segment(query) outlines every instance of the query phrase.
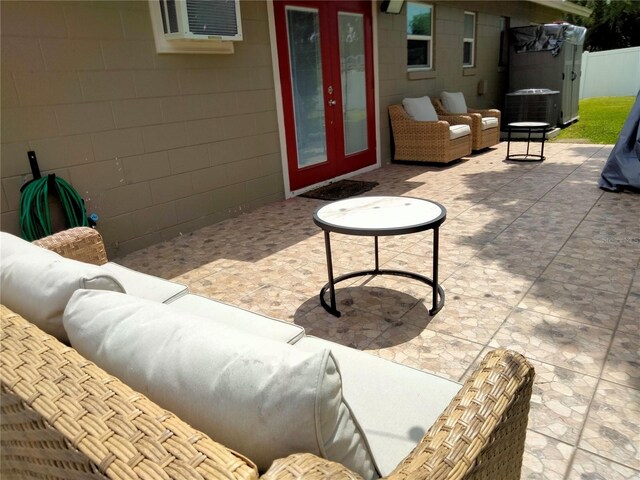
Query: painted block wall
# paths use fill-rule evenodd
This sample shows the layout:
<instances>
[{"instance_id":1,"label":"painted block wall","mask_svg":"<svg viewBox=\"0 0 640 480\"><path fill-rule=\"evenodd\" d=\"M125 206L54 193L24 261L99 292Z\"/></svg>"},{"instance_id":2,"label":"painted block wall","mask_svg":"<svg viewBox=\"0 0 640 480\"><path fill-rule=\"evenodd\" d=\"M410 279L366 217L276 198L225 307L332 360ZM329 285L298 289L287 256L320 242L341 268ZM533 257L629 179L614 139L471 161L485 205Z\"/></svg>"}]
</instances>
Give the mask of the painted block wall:
<instances>
[{"instance_id":1,"label":"painted block wall","mask_svg":"<svg viewBox=\"0 0 640 480\"><path fill-rule=\"evenodd\" d=\"M234 55L156 54L147 1L80 2L1 2L1 168L2 188L0 229L18 234L19 187L31 176L26 151L35 149L43 174L56 173L72 183L86 201L88 211L100 215L98 226L113 257L204 226L284 197L266 3L253 1L240 4L245 41L236 43Z\"/></svg>"}]
</instances>

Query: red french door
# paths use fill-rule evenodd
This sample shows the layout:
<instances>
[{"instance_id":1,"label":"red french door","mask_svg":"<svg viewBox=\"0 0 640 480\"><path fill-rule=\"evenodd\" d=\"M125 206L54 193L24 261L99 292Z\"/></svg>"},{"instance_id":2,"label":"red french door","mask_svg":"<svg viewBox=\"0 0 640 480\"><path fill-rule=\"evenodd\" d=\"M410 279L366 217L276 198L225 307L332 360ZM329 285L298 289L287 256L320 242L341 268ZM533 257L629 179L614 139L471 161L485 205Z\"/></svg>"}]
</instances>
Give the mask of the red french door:
<instances>
[{"instance_id":1,"label":"red french door","mask_svg":"<svg viewBox=\"0 0 640 480\"><path fill-rule=\"evenodd\" d=\"M281 83L290 187L292 191L360 169L376 163L374 95L372 43L371 1L309 0L274 0L274 11Z\"/></svg>"}]
</instances>

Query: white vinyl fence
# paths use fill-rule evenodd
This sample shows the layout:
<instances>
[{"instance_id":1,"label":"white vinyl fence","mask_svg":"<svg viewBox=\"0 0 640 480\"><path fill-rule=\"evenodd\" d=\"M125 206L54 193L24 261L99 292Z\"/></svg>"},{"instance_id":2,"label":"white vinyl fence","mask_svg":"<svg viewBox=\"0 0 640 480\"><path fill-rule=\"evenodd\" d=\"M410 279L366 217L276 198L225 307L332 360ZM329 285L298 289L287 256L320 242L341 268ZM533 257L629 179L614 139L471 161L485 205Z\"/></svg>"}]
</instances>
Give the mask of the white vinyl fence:
<instances>
[{"instance_id":1,"label":"white vinyl fence","mask_svg":"<svg viewBox=\"0 0 640 480\"><path fill-rule=\"evenodd\" d=\"M580 99L587 98L609 96L636 96L640 88L640 47L627 48L598 52L584 52L582 58L580 89Z\"/></svg>"}]
</instances>

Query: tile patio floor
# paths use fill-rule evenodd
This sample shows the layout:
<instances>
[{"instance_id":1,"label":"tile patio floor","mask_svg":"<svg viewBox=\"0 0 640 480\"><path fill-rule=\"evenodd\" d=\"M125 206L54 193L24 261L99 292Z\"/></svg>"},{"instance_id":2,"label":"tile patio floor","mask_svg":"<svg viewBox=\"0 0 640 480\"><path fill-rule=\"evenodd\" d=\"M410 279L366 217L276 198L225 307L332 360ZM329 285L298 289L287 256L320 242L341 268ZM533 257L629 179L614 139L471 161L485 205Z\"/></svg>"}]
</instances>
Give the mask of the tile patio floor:
<instances>
[{"instance_id":1,"label":"tile patio floor","mask_svg":"<svg viewBox=\"0 0 640 480\"><path fill-rule=\"evenodd\" d=\"M640 479L640 195L604 193L595 183L612 146L548 143L544 163L504 163L505 144L447 168L391 165L358 177L380 183L369 195L406 195L437 200L448 208L448 217L441 229L440 269L447 300L443 311L429 319L430 291L424 285L404 278L380 277L339 284L338 301L344 316L336 320L319 306L317 295L326 278L325 253L322 232L312 223L312 211L324 202L299 197L273 204L173 240L135 252L118 260L129 267L188 284L191 291L304 326L308 334L322 337L456 380L464 380L487 350L502 346L522 352L535 365L536 375L522 479ZM390 268L404 268L430 275L431 231L413 235L380 238L381 264ZM331 235L336 274L372 265L372 238Z\"/></svg>"}]
</instances>

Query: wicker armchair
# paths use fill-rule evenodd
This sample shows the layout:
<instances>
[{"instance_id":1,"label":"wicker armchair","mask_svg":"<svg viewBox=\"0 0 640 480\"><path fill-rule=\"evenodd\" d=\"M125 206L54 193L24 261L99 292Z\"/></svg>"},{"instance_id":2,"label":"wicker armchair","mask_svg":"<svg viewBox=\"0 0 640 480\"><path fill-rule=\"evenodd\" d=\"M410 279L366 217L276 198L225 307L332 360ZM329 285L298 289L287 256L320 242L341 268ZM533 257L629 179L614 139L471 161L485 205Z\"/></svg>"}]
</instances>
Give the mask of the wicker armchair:
<instances>
[{"instance_id":1,"label":"wicker armchair","mask_svg":"<svg viewBox=\"0 0 640 480\"><path fill-rule=\"evenodd\" d=\"M494 109L476 109L468 108L468 113L462 115L471 118L472 142L472 151L480 150L500 143L500 124L501 114L500 110ZM446 120L450 117L457 118L462 114L453 114L447 111L440 100L436 98L431 98L432 102L439 117ZM496 117L498 120L498 126L485 129L482 128L482 117Z\"/></svg>"},{"instance_id":2,"label":"wicker armchair","mask_svg":"<svg viewBox=\"0 0 640 480\"><path fill-rule=\"evenodd\" d=\"M470 154L472 147L471 134L451 140L449 126L464 124L471 126L471 120L466 116L451 116L446 119L433 122L416 121L409 116L402 105L392 105L388 108L390 117L395 150L393 159L398 160L423 162L448 163Z\"/></svg>"},{"instance_id":3,"label":"wicker armchair","mask_svg":"<svg viewBox=\"0 0 640 480\"><path fill-rule=\"evenodd\" d=\"M1 305L0 356L1 406L1 473L3 479L41 478L56 479L131 479L142 478L175 479L258 479L258 472L250 460L216 442L149 400L20 316ZM519 354L503 350L490 351L421 441L387 478L396 480L413 479L465 479L519 480L534 372L529 363ZM343 466L308 454L297 454L276 461L262 477L269 480L292 479L362 479ZM104 251L99 233L87 228L76 228L37 242L78 259L101 262ZM74 239L80 237L81 248L75 248Z\"/></svg>"}]
</instances>

